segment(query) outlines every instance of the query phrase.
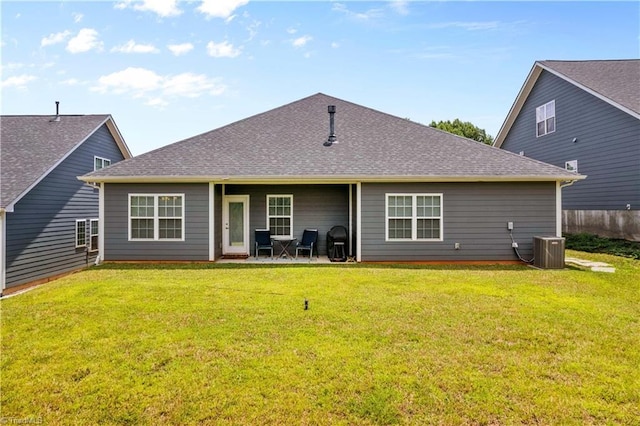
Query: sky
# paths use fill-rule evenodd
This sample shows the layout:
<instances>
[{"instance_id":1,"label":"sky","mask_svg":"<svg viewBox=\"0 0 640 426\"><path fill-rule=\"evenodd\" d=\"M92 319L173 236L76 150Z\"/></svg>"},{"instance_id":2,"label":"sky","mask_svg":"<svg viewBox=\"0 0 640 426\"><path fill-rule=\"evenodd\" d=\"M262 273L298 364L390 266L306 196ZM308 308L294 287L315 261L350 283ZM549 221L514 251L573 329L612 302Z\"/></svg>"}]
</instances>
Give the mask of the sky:
<instances>
[{"instance_id":1,"label":"sky","mask_svg":"<svg viewBox=\"0 0 640 426\"><path fill-rule=\"evenodd\" d=\"M640 58L640 2L546 1L392 1L384 2L350 1L145 0L101 1L0 1L1 25L1 114L6 115L55 114L55 100L60 102L60 114L111 114L134 156L176 142L320 92L420 123L458 118L473 123L495 137L535 61Z\"/></svg>"}]
</instances>

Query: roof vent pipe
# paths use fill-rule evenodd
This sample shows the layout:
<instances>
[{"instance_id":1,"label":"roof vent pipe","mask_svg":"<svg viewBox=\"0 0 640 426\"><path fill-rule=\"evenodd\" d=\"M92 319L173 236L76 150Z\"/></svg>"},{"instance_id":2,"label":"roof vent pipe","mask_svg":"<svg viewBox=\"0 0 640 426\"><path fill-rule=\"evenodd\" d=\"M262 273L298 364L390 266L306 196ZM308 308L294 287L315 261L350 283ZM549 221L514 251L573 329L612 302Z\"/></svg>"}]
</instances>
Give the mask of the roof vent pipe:
<instances>
[{"instance_id":1,"label":"roof vent pipe","mask_svg":"<svg viewBox=\"0 0 640 426\"><path fill-rule=\"evenodd\" d=\"M60 102L59 101L55 101L56 107L56 113L55 117L54 117L49 121L53 122L57 122L60 121L59 110L59 106Z\"/></svg>"},{"instance_id":2,"label":"roof vent pipe","mask_svg":"<svg viewBox=\"0 0 640 426\"><path fill-rule=\"evenodd\" d=\"M329 135L327 141L324 142L324 146L330 146L334 143L337 143L337 138L335 134L335 130L334 117L336 110L336 109L335 105L329 105L328 108L328 112L330 116L330 130Z\"/></svg>"}]
</instances>

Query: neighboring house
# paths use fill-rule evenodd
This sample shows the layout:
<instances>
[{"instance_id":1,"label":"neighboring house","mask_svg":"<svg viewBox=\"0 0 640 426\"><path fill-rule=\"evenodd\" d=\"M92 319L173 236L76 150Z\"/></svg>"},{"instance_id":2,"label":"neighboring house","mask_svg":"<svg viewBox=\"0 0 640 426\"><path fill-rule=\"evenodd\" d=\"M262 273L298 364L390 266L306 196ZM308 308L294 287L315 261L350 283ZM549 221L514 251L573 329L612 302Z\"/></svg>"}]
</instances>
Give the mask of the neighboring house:
<instances>
[{"instance_id":1,"label":"neighboring house","mask_svg":"<svg viewBox=\"0 0 640 426\"><path fill-rule=\"evenodd\" d=\"M103 115L10 116L4 114L0 119L0 283L3 292L27 284L46 281L58 276L81 268L94 261L98 253L98 190L78 180L79 176L122 160L131 156L111 116Z\"/></svg>"},{"instance_id":2,"label":"neighboring house","mask_svg":"<svg viewBox=\"0 0 640 426\"><path fill-rule=\"evenodd\" d=\"M543 61L535 63L516 99L495 141L494 146L587 175L587 179L565 189L563 193L564 227L567 233L587 232L612 237L640 241L640 60L561 61Z\"/></svg>"},{"instance_id":3,"label":"neighboring house","mask_svg":"<svg viewBox=\"0 0 640 426\"><path fill-rule=\"evenodd\" d=\"M319 229L319 254L326 254L326 234L335 224L348 228L348 253L358 261L516 261L507 225L514 222L513 234L525 255L531 257L534 235L559 236L561 189L562 183L583 177L573 173L401 118L321 94L315 95L164 147L81 177L86 182L99 182L101 189L101 253L105 261L214 261L222 256L253 255L254 229L269 228L273 235L301 238L304 228Z\"/></svg>"}]
</instances>

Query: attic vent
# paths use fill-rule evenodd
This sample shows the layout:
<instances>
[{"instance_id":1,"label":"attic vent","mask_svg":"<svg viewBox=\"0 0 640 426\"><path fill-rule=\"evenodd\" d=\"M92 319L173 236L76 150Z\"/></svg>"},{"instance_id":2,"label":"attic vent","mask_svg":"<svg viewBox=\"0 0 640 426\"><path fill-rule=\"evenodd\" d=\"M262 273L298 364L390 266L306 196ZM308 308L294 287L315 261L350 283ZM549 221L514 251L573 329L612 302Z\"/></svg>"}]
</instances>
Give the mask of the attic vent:
<instances>
[{"instance_id":1,"label":"attic vent","mask_svg":"<svg viewBox=\"0 0 640 426\"><path fill-rule=\"evenodd\" d=\"M60 102L59 101L55 101L56 107L56 113L55 117L54 117L49 121L52 122L59 122L60 120L59 110L59 106Z\"/></svg>"},{"instance_id":2,"label":"attic vent","mask_svg":"<svg viewBox=\"0 0 640 426\"><path fill-rule=\"evenodd\" d=\"M328 111L330 118L330 128L329 135L327 141L324 142L324 146L330 146L335 143L337 143L337 138L335 134L335 130L334 117L336 111L336 107L333 105L329 105L328 107Z\"/></svg>"}]
</instances>

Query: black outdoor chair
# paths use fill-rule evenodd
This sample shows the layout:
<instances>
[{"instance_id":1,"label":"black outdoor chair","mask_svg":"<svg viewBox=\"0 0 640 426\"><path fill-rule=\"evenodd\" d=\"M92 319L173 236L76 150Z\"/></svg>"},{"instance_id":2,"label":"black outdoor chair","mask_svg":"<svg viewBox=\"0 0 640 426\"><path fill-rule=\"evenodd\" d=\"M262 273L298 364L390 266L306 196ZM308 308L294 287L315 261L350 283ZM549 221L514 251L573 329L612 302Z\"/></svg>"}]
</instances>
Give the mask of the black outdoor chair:
<instances>
[{"instance_id":1,"label":"black outdoor chair","mask_svg":"<svg viewBox=\"0 0 640 426\"><path fill-rule=\"evenodd\" d=\"M273 243L271 239L270 230L266 229L255 229L255 256L257 260L258 254L260 250L269 250L273 260Z\"/></svg>"},{"instance_id":2,"label":"black outdoor chair","mask_svg":"<svg viewBox=\"0 0 640 426\"><path fill-rule=\"evenodd\" d=\"M309 251L309 260L311 260L315 246L316 253L316 257L318 257L317 247L318 231L317 229L305 229L303 233L302 241L296 243L296 259L297 259L299 251Z\"/></svg>"}]
</instances>

